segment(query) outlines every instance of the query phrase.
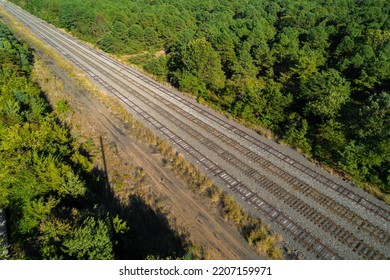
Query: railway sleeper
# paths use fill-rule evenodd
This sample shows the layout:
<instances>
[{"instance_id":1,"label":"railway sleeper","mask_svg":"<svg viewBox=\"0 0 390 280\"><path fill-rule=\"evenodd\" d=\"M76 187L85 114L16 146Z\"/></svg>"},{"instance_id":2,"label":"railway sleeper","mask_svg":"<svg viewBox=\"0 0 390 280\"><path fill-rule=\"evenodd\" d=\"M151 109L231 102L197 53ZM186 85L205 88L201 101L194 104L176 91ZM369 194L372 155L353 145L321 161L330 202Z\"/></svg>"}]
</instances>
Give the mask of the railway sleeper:
<instances>
[{"instance_id":1,"label":"railway sleeper","mask_svg":"<svg viewBox=\"0 0 390 280\"><path fill-rule=\"evenodd\" d=\"M270 207L265 203L264 203L259 206L260 208L264 215L265 214L269 214L265 211Z\"/></svg>"},{"instance_id":2,"label":"railway sleeper","mask_svg":"<svg viewBox=\"0 0 390 280\"><path fill-rule=\"evenodd\" d=\"M341 216L339 217L341 217L345 216L346 212L341 209L340 205L338 203L334 202L332 205L332 211L339 215Z\"/></svg>"},{"instance_id":3,"label":"railway sleeper","mask_svg":"<svg viewBox=\"0 0 390 280\"><path fill-rule=\"evenodd\" d=\"M356 226L360 227L364 222L364 219L356 215L353 215L352 219L351 217L351 222L353 222ZM377 230L381 230L379 228L375 227Z\"/></svg>"},{"instance_id":4,"label":"railway sleeper","mask_svg":"<svg viewBox=\"0 0 390 280\"><path fill-rule=\"evenodd\" d=\"M286 156L284 160L286 162L290 164L290 165L294 163L295 161L288 156Z\"/></svg>"},{"instance_id":5,"label":"railway sleeper","mask_svg":"<svg viewBox=\"0 0 390 280\"><path fill-rule=\"evenodd\" d=\"M285 220L282 224L282 230L284 231L288 230L286 231L289 231L288 227L291 225L291 224L292 223L287 220Z\"/></svg>"},{"instance_id":6,"label":"railway sleeper","mask_svg":"<svg viewBox=\"0 0 390 280\"><path fill-rule=\"evenodd\" d=\"M264 211L269 215L270 215L270 214L273 210L268 204L266 208Z\"/></svg>"},{"instance_id":7,"label":"railway sleeper","mask_svg":"<svg viewBox=\"0 0 390 280\"><path fill-rule=\"evenodd\" d=\"M275 169L269 166L271 166L270 164L268 165L264 164L268 170L274 174L275 175L279 176L284 179L284 177L286 177L287 176L285 172L283 170L279 169Z\"/></svg>"},{"instance_id":8,"label":"railway sleeper","mask_svg":"<svg viewBox=\"0 0 390 280\"><path fill-rule=\"evenodd\" d=\"M325 226L328 222L330 220L326 219L324 219L319 223L321 227L325 227Z\"/></svg>"},{"instance_id":9,"label":"railway sleeper","mask_svg":"<svg viewBox=\"0 0 390 280\"><path fill-rule=\"evenodd\" d=\"M384 260L389 259L385 257L385 256L370 248L369 252L367 252L366 257L367 255L367 259Z\"/></svg>"},{"instance_id":10,"label":"railway sleeper","mask_svg":"<svg viewBox=\"0 0 390 280\"><path fill-rule=\"evenodd\" d=\"M352 219L354 216L355 215L351 212L349 211L345 211L343 212L344 214L345 215L341 216L349 221L352 221ZM339 207L337 207L340 212L341 212L340 205L337 206Z\"/></svg>"},{"instance_id":11,"label":"railway sleeper","mask_svg":"<svg viewBox=\"0 0 390 280\"><path fill-rule=\"evenodd\" d=\"M309 209L310 208L306 205L304 204L297 209L300 213L302 213Z\"/></svg>"},{"instance_id":12,"label":"railway sleeper","mask_svg":"<svg viewBox=\"0 0 390 280\"><path fill-rule=\"evenodd\" d=\"M291 231L294 236L295 236L300 233L300 229L295 225L291 228L290 232Z\"/></svg>"},{"instance_id":13,"label":"railway sleeper","mask_svg":"<svg viewBox=\"0 0 390 280\"><path fill-rule=\"evenodd\" d=\"M256 171L252 169L248 169L243 173L247 176L252 176Z\"/></svg>"},{"instance_id":14,"label":"railway sleeper","mask_svg":"<svg viewBox=\"0 0 390 280\"><path fill-rule=\"evenodd\" d=\"M321 253L324 248L325 247L321 244L317 243L318 244L313 245L313 251L317 252L317 257L320 257Z\"/></svg>"},{"instance_id":15,"label":"railway sleeper","mask_svg":"<svg viewBox=\"0 0 390 280\"><path fill-rule=\"evenodd\" d=\"M347 196L351 193L350 192L348 189L344 188L343 189L340 193L347 197L349 197Z\"/></svg>"},{"instance_id":16,"label":"railway sleeper","mask_svg":"<svg viewBox=\"0 0 390 280\"><path fill-rule=\"evenodd\" d=\"M345 242L347 246L352 247L356 246L358 245L356 244L361 242L356 238L353 236L349 234L349 237Z\"/></svg>"},{"instance_id":17,"label":"railway sleeper","mask_svg":"<svg viewBox=\"0 0 390 280\"><path fill-rule=\"evenodd\" d=\"M249 177L253 179L257 182L255 183L261 184L263 184L269 181L264 177L257 173L255 173L253 174Z\"/></svg>"},{"instance_id":18,"label":"railway sleeper","mask_svg":"<svg viewBox=\"0 0 390 280\"><path fill-rule=\"evenodd\" d=\"M331 252L328 248L324 248L324 250L322 250L321 254L323 258L324 259L328 259L332 260L336 258L335 254Z\"/></svg>"},{"instance_id":19,"label":"railway sleeper","mask_svg":"<svg viewBox=\"0 0 390 280\"><path fill-rule=\"evenodd\" d=\"M266 179L265 179L262 185L261 186L261 187L266 189L268 190L272 190L271 186L272 187L273 187L273 183L269 181Z\"/></svg>"},{"instance_id":20,"label":"railway sleeper","mask_svg":"<svg viewBox=\"0 0 390 280\"><path fill-rule=\"evenodd\" d=\"M341 238L341 237L340 235L343 231L343 229L339 226L336 225L334 229L334 230L329 232L330 234L337 237L338 236L340 236L339 238Z\"/></svg>"},{"instance_id":21,"label":"railway sleeper","mask_svg":"<svg viewBox=\"0 0 390 280\"><path fill-rule=\"evenodd\" d=\"M311 235L308 235L305 239L304 241L309 245L310 245L311 249L312 247L312 246L315 240Z\"/></svg>"},{"instance_id":22,"label":"railway sleeper","mask_svg":"<svg viewBox=\"0 0 390 280\"><path fill-rule=\"evenodd\" d=\"M256 204L259 209L259 211L264 203L264 201L258 201Z\"/></svg>"},{"instance_id":23,"label":"railway sleeper","mask_svg":"<svg viewBox=\"0 0 390 280\"><path fill-rule=\"evenodd\" d=\"M283 202L285 202L285 204L290 205L290 203L292 203L295 199L295 197L293 196L291 196Z\"/></svg>"},{"instance_id":24,"label":"railway sleeper","mask_svg":"<svg viewBox=\"0 0 390 280\"><path fill-rule=\"evenodd\" d=\"M303 241L307 235L307 232L303 230L297 237L298 238Z\"/></svg>"},{"instance_id":25,"label":"railway sleeper","mask_svg":"<svg viewBox=\"0 0 390 280\"><path fill-rule=\"evenodd\" d=\"M321 227L322 223L326 220L325 216L324 218L320 213L313 222L316 224L317 224L317 226Z\"/></svg>"},{"instance_id":26,"label":"railway sleeper","mask_svg":"<svg viewBox=\"0 0 390 280\"><path fill-rule=\"evenodd\" d=\"M390 212L388 216L386 212L387 211L385 211L382 209L381 208L377 214L381 216L382 217L386 218L387 216L390 217Z\"/></svg>"},{"instance_id":27,"label":"railway sleeper","mask_svg":"<svg viewBox=\"0 0 390 280\"><path fill-rule=\"evenodd\" d=\"M293 187L294 188L299 190L300 189L299 184L302 183L295 178L294 177L291 183L291 184Z\"/></svg>"},{"instance_id":28,"label":"railway sleeper","mask_svg":"<svg viewBox=\"0 0 390 280\"><path fill-rule=\"evenodd\" d=\"M251 192L250 195L247 195L245 200L249 202L249 204L251 200L250 200L254 195L255 197L255 193Z\"/></svg>"},{"instance_id":29,"label":"railway sleeper","mask_svg":"<svg viewBox=\"0 0 390 280\"><path fill-rule=\"evenodd\" d=\"M350 234L347 233L342 230L338 232L336 236L336 234L333 234L337 239L338 240L342 243L345 244L348 239L350 235Z\"/></svg>"},{"instance_id":30,"label":"railway sleeper","mask_svg":"<svg viewBox=\"0 0 390 280\"><path fill-rule=\"evenodd\" d=\"M311 211L307 216L308 219L312 221L316 219L318 214L319 213L314 212L316 211Z\"/></svg>"},{"instance_id":31,"label":"railway sleeper","mask_svg":"<svg viewBox=\"0 0 390 280\"><path fill-rule=\"evenodd\" d=\"M328 220L324 223L323 228L323 230L327 232L332 232L333 228L333 223Z\"/></svg>"},{"instance_id":32,"label":"railway sleeper","mask_svg":"<svg viewBox=\"0 0 390 280\"><path fill-rule=\"evenodd\" d=\"M327 206L327 204L330 199L327 197L322 195L317 192L314 193L319 196L315 196L314 194L314 196L317 201L318 202L325 206Z\"/></svg>"},{"instance_id":33,"label":"railway sleeper","mask_svg":"<svg viewBox=\"0 0 390 280\"><path fill-rule=\"evenodd\" d=\"M280 214L276 211L273 211L270 216L271 216L271 220L273 220Z\"/></svg>"},{"instance_id":34,"label":"railway sleeper","mask_svg":"<svg viewBox=\"0 0 390 280\"><path fill-rule=\"evenodd\" d=\"M261 200L256 194L252 197L251 198L251 202L255 203L256 205L257 201Z\"/></svg>"},{"instance_id":35,"label":"railway sleeper","mask_svg":"<svg viewBox=\"0 0 390 280\"><path fill-rule=\"evenodd\" d=\"M362 255L368 256L367 255L367 254L370 250L370 248L366 245L362 245L359 250L359 254Z\"/></svg>"},{"instance_id":36,"label":"railway sleeper","mask_svg":"<svg viewBox=\"0 0 390 280\"><path fill-rule=\"evenodd\" d=\"M302 212L303 217L304 216L307 216L309 212L310 213L312 210L312 209L308 207L305 209L306 210Z\"/></svg>"},{"instance_id":37,"label":"railway sleeper","mask_svg":"<svg viewBox=\"0 0 390 280\"><path fill-rule=\"evenodd\" d=\"M333 209L336 204L336 202L328 198L327 197L324 203L324 205L326 205L328 207Z\"/></svg>"},{"instance_id":38,"label":"railway sleeper","mask_svg":"<svg viewBox=\"0 0 390 280\"><path fill-rule=\"evenodd\" d=\"M275 219L275 220L278 224L283 223L281 222L287 218L282 214L278 215Z\"/></svg>"},{"instance_id":39,"label":"railway sleeper","mask_svg":"<svg viewBox=\"0 0 390 280\"><path fill-rule=\"evenodd\" d=\"M281 198L289 197L289 195L284 193L285 192L279 189L277 190L276 191L275 189L274 194Z\"/></svg>"},{"instance_id":40,"label":"railway sleeper","mask_svg":"<svg viewBox=\"0 0 390 280\"><path fill-rule=\"evenodd\" d=\"M296 183L292 183L295 181L295 178L291 176L287 181L289 183L294 184Z\"/></svg>"},{"instance_id":41,"label":"railway sleeper","mask_svg":"<svg viewBox=\"0 0 390 280\"><path fill-rule=\"evenodd\" d=\"M300 203L300 201L299 201L294 198L294 199L290 205L289 206L294 209L297 209L295 208L299 207Z\"/></svg>"}]
</instances>

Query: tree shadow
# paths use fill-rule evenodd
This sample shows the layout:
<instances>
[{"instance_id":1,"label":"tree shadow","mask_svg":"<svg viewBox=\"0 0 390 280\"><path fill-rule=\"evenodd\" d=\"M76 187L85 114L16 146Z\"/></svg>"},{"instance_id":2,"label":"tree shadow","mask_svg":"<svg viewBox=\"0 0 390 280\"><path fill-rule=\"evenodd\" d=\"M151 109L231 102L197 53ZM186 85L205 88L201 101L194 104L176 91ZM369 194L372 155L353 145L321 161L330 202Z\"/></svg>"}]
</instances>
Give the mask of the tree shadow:
<instances>
[{"instance_id":1,"label":"tree shadow","mask_svg":"<svg viewBox=\"0 0 390 280\"><path fill-rule=\"evenodd\" d=\"M162 258L172 257L175 258L185 255L186 244L185 237L181 236L170 228L168 221L165 215L156 211L149 206L145 204L141 197L132 194L129 198L128 206L121 207L121 218L126 220L130 228L129 232L118 241L117 252L120 259L144 259L149 256L153 255Z\"/></svg>"},{"instance_id":2,"label":"tree shadow","mask_svg":"<svg viewBox=\"0 0 390 280\"><path fill-rule=\"evenodd\" d=\"M119 201L114 191L109 183L109 177L106 166L103 141L101 145L103 164L103 169L98 168L94 168L89 175L89 179L87 183L91 188L92 201L96 201L100 205L102 205L112 218L118 216L127 223L129 230L122 234L117 234L114 238L117 242L114 247L117 259L136 260L145 259L149 256L161 258L180 258L186 255L186 249L190 244L185 235L179 233L172 229L165 214L157 211L146 204L142 197L135 195L129 195L128 200L124 202Z\"/></svg>"}]
</instances>

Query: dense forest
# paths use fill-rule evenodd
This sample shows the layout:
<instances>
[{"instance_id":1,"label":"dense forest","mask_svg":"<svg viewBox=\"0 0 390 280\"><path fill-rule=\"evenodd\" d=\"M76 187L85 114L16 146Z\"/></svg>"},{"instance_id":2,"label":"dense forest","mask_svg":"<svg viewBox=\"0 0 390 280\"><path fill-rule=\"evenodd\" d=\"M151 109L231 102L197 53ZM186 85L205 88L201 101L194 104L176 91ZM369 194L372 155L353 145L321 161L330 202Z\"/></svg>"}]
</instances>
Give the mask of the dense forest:
<instances>
[{"instance_id":1,"label":"dense forest","mask_svg":"<svg viewBox=\"0 0 390 280\"><path fill-rule=\"evenodd\" d=\"M107 188L102 172L94 168L89 157L81 147L77 147L70 134L69 129L60 123L41 90L32 80L31 76L34 60L31 50L26 44L16 39L9 29L0 23L0 204L0 208L6 211L8 234L8 254L0 258L19 259L125 259L190 257L186 250L187 243L170 229L159 214L150 209L137 197L132 197L132 206L124 211L112 206L114 198ZM60 103L61 110L66 110L66 103Z\"/></svg>"},{"instance_id":2,"label":"dense forest","mask_svg":"<svg viewBox=\"0 0 390 280\"><path fill-rule=\"evenodd\" d=\"M127 56L131 63L136 63L163 81L168 81L181 90L195 94L199 101L207 102L239 118L274 131L284 142L296 147L324 163L345 171L361 183L368 182L378 186L384 192L390 192L390 17L390 2L386 0L231 0L132 0L12 0L27 10L57 26L64 28L108 52Z\"/></svg>"}]
</instances>

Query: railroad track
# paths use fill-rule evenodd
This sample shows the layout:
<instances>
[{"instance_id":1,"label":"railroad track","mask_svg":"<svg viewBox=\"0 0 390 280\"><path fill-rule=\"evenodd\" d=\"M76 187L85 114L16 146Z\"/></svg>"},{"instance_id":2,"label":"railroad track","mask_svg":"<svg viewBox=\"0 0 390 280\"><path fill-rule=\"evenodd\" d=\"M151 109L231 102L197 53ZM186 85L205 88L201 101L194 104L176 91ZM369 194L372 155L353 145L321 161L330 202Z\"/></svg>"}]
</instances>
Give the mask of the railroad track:
<instances>
[{"instance_id":1,"label":"railroad track","mask_svg":"<svg viewBox=\"0 0 390 280\"><path fill-rule=\"evenodd\" d=\"M262 155L268 155L307 175L327 190L336 192L348 201L362 207L372 214L388 223L390 214L386 206L381 206L301 163L289 156L278 151L269 144L261 142L243 129L230 123L222 118L178 95L172 91L97 51L76 41L72 38L55 30L49 25L45 24L26 14L12 5L7 5L9 10L42 38L89 75L92 79L120 100L138 116L196 160L208 172L223 182L227 188L235 192L247 203L275 226L317 258L324 259L344 258L328 242L326 244L287 215L286 209L292 210L313 225L354 252L354 257L365 259L389 259L389 232L358 214L307 183L303 180L290 174ZM125 91L156 112L184 130L209 150L219 155L220 159L234 167L261 188L257 188L238 179L227 170L194 148L192 144L166 127L158 119L125 95ZM316 205L327 209L347 223L354 225L357 230L364 232L386 247L385 250L371 247L366 240L356 237L354 232L337 223L317 209ZM185 122L194 124L222 142L223 145L204 136ZM279 178L283 184L273 182L259 170ZM275 200L283 202L284 212L273 204ZM96 75L91 69L104 74L109 80ZM226 134L226 130L239 137L240 141ZM208 122L198 119L199 115L205 116ZM274 197L274 201L267 201L269 193ZM302 196L310 198L310 201L303 201ZM231 148L241 156L230 153ZM144 84L152 85L153 90ZM123 79L130 84L124 84ZM247 162L255 163L250 166ZM54 40L58 36L61 40ZM136 89L142 89L141 93ZM261 192L267 192L266 196Z\"/></svg>"},{"instance_id":2,"label":"railroad track","mask_svg":"<svg viewBox=\"0 0 390 280\"><path fill-rule=\"evenodd\" d=\"M159 85L149 78L142 75L130 68L121 64L113 59L107 57L106 60L108 60L122 71L124 71L151 85L173 99L187 106L202 115L213 121L222 127L233 132L259 149L263 152L274 156L282 160L289 165L299 170L325 186L332 189L342 195L349 200L360 205L370 211L380 216L385 220L390 222L390 211L382 207L376 205L370 201L365 200L362 196L354 193L333 180L328 178L304 165L288 156L281 153L266 143L261 142L249 134L238 128L232 125L225 120L212 114L203 108L197 106L187 100L180 97L172 93L172 89L168 90L163 86ZM205 125L205 123L201 122L192 115L183 111L186 118L197 123L199 125ZM159 96L148 89L146 90L161 101L161 102L178 112L173 106L164 99L156 97ZM102 53L86 45L87 49L99 56L102 56ZM255 160L256 160L262 156L256 153ZM71 40L74 39L67 35L63 35ZM138 83L137 86L145 88L142 84ZM120 77L127 78L122 73ZM254 153L250 154L253 158ZM240 149L244 148L242 144ZM219 135L224 135L220 133Z\"/></svg>"},{"instance_id":3,"label":"railroad track","mask_svg":"<svg viewBox=\"0 0 390 280\"><path fill-rule=\"evenodd\" d=\"M230 189L244 197L248 196L248 194L251 194L251 199L255 204L256 209L276 220L275 221L281 229L289 232L294 235L296 240L300 241L304 245L306 249L310 250L315 253L318 258L325 259L335 259L340 257L329 248L326 247L322 242L315 238L298 225L294 223L287 217L275 210L271 205L243 186L236 186L238 181L234 178L230 176L216 164L199 152L194 149L174 133L165 127L157 120L151 116L128 98L122 95L116 90L110 86L97 76L92 75L91 77L102 86L138 114L142 119L153 126L158 131L164 135L179 147L197 160L210 172L215 176L219 176L226 184ZM68 58L77 65L78 63L71 58ZM80 64L79 67L84 68Z\"/></svg>"}]
</instances>

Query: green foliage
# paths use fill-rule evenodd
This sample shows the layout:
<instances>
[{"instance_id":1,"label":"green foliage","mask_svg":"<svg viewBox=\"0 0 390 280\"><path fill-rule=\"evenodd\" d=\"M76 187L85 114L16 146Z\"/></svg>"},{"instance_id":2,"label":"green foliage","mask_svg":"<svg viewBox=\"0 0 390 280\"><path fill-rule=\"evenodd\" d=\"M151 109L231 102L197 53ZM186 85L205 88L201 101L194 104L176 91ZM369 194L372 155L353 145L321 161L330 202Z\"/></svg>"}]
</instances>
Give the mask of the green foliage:
<instances>
[{"instance_id":1,"label":"green foliage","mask_svg":"<svg viewBox=\"0 0 390 280\"><path fill-rule=\"evenodd\" d=\"M329 158L332 154L337 159L339 159L338 151L343 150L346 144L346 138L343 132L343 125L339 122L333 121L335 120L331 120L319 126L317 136L316 134L315 140L317 144L315 148L315 154L318 158L329 161L331 159Z\"/></svg>"},{"instance_id":2,"label":"green foliage","mask_svg":"<svg viewBox=\"0 0 390 280\"><path fill-rule=\"evenodd\" d=\"M0 249L0 260L6 260L10 259L8 252L8 250L5 246L1 246ZM3 242L3 239L0 238L0 244L4 243Z\"/></svg>"},{"instance_id":3,"label":"green foliage","mask_svg":"<svg viewBox=\"0 0 390 280\"><path fill-rule=\"evenodd\" d=\"M84 219L82 225L72 222L71 211L72 205L86 199L87 188L80 174L90 169L90 161L75 150L69 131L60 125L42 97L40 89L30 79L31 53L25 45L18 42L4 25L0 24L0 53L4 54L0 58L0 87L1 91L0 98L0 208L8 210L9 216L7 220L9 227L9 258L42 258L59 259L86 258L113 259L113 248L111 231L106 224L111 225L110 217L106 217L104 221L99 218L91 218L87 214L76 216L77 220ZM56 106L64 112L69 109L65 102L59 102ZM116 217L115 222L119 231L123 228L123 222ZM75 164L86 168L76 171ZM94 240L87 244L86 239Z\"/></svg>"},{"instance_id":4,"label":"green foliage","mask_svg":"<svg viewBox=\"0 0 390 280\"><path fill-rule=\"evenodd\" d=\"M385 158L387 150L383 148L389 141L388 124L378 117L386 115L386 104L376 98L389 94L390 66L390 3L385 0L351 0L335 1L321 0L307 1L297 0L233 1L185 0L135 1L117 0L114 5L110 0L12 0L35 14L97 45L106 51L121 54L149 53L135 62L151 73L181 89L198 95L199 100L204 100L240 118L272 129L289 143L300 146L301 150L310 151L319 159L357 175L359 180L376 183L384 190L390 191L388 162ZM12 46L12 39L6 37L0 43L4 50L0 51L0 56L6 64L15 57L19 57L19 70L28 71L28 52L23 48L5 55L4 51ZM11 122L18 122L18 105L11 99L1 112ZM362 151L370 151L377 156L369 158L376 164L371 164L361 156ZM10 78L14 64L1 70L4 76ZM154 57L155 50L164 50L166 56ZM372 137L380 131L385 133L379 138Z\"/></svg>"},{"instance_id":5,"label":"green foliage","mask_svg":"<svg viewBox=\"0 0 390 280\"><path fill-rule=\"evenodd\" d=\"M306 138L307 137L308 123L306 119L302 119L304 120L292 120L292 121L289 128L286 133L284 138L285 142L292 146L299 147L304 152L308 154L310 153L311 149L311 147Z\"/></svg>"},{"instance_id":6,"label":"green foliage","mask_svg":"<svg viewBox=\"0 0 390 280\"><path fill-rule=\"evenodd\" d=\"M56 103L55 108L56 106L56 111L62 114L65 114L69 112L70 108L68 104L67 104L65 100L60 100Z\"/></svg>"},{"instance_id":7,"label":"green foliage","mask_svg":"<svg viewBox=\"0 0 390 280\"><path fill-rule=\"evenodd\" d=\"M167 68L167 60L166 56L158 56L160 57L155 57L151 59L144 65L144 69L150 73L154 75L160 79L160 80L165 81L167 78L168 73Z\"/></svg>"},{"instance_id":8,"label":"green foliage","mask_svg":"<svg viewBox=\"0 0 390 280\"><path fill-rule=\"evenodd\" d=\"M327 70L329 71L316 73L302 86L301 91L303 98L307 103L303 110L306 115L312 115L320 117L324 119L334 119L337 115L343 104L348 100L350 92L349 83L341 76L339 72L333 69Z\"/></svg>"},{"instance_id":9,"label":"green foliage","mask_svg":"<svg viewBox=\"0 0 390 280\"><path fill-rule=\"evenodd\" d=\"M121 234L125 233L128 229L128 227L126 221L121 220L118 216L114 216L116 217L112 220L114 232L117 234Z\"/></svg>"},{"instance_id":10,"label":"green foliage","mask_svg":"<svg viewBox=\"0 0 390 280\"><path fill-rule=\"evenodd\" d=\"M111 240L109 227L107 226L106 221L100 219L96 219L92 217L87 217L83 222L81 226L77 228L70 238L65 240L63 244L65 252L69 254L69 256L76 259L93 260L106 260L113 259L113 245Z\"/></svg>"},{"instance_id":11,"label":"green foliage","mask_svg":"<svg viewBox=\"0 0 390 280\"><path fill-rule=\"evenodd\" d=\"M181 89L188 92L194 92L200 94L206 93L206 89L215 90L221 89L224 86L225 78L224 74L222 70L221 60L218 53L213 48L211 44L203 38L191 41L185 46L177 50L178 53L174 56L180 60L174 63L180 65L174 74L178 81L178 84Z\"/></svg>"}]
</instances>

